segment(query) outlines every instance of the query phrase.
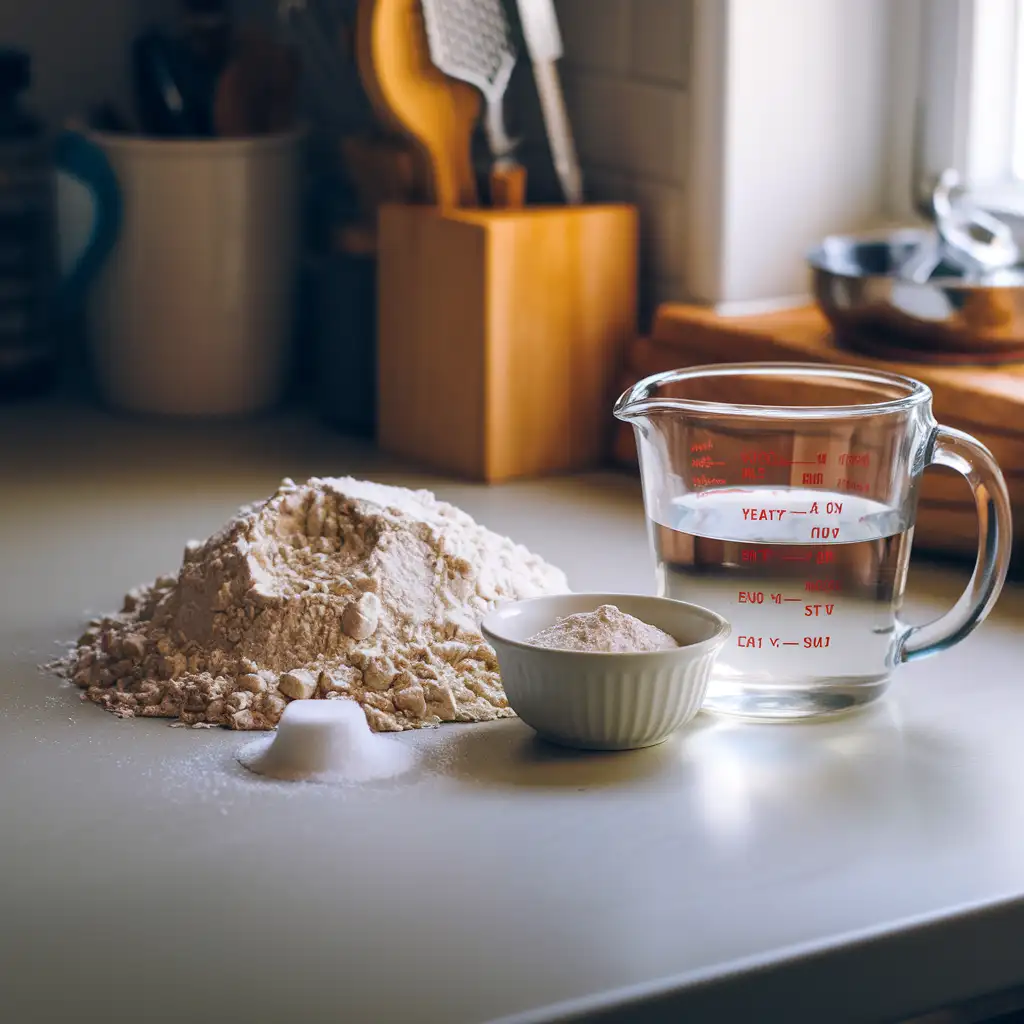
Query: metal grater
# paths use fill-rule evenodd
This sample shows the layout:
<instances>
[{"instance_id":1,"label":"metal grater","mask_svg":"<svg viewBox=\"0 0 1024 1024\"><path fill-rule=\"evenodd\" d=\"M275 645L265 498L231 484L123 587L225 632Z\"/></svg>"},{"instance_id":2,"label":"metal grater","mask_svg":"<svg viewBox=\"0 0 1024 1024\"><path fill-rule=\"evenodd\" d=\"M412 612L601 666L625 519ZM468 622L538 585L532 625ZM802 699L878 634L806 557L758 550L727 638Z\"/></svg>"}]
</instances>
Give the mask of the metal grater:
<instances>
[{"instance_id":1,"label":"metal grater","mask_svg":"<svg viewBox=\"0 0 1024 1024\"><path fill-rule=\"evenodd\" d=\"M486 103L485 129L492 155L496 160L506 158L515 146L507 134L504 123L503 100L517 57L507 16L501 0L421 0L432 63L445 74L472 85L482 93Z\"/></svg>"}]
</instances>

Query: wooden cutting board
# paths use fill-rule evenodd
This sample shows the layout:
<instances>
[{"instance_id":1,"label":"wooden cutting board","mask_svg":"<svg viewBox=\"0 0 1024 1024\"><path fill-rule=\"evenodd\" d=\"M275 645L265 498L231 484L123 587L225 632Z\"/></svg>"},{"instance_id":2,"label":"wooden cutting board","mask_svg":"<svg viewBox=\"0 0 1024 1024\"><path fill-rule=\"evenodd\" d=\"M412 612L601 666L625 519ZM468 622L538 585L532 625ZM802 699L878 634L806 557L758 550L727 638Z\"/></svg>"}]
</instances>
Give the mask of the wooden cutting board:
<instances>
[{"instance_id":1,"label":"wooden cutting board","mask_svg":"<svg viewBox=\"0 0 1024 1024\"><path fill-rule=\"evenodd\" d=\"M623 391L642 378L660 372L714 362L791 361L835 363L880 369L915 377L932 388L934 413L942 423L971 433L991 450L1004 472L1015 514L1015 540L1024 541L1024 365L996 367L959 367L889 362L837 348L825 320L814 306L740 318L724 318L707 309L669 304L659 310L650 337L637 339L631 347L620 383ZM955 473L934 467L924 477L914 545L922 549L970 556L976 552L977 532L974 505L967 484ZM620 423L616 434L613 457L617 463L636 469L637 457L632 428Z\"/></svg>"},{"instance_id":2,"label":"wooden cutting board","mask_svg":"<svg viewBox=\"0 0 1024 1024\"><path fill-rule=\"evenodd\" d=\"M752 353L744 347L732 345L710 352L696 348L676 347L657 343L651 339L641 338L632 343L628 360L628 374L623 377L623 390L637 381L654 374L714 362L759 361L798 358L789 354L773 357L765 352ZM1019 407L1016 418L1023 429L1019 432L1006 428L1006 424L999 427L987 426L977 420L984 415L975 413L975 403L985 410L985 402L975 398L972 403L963 395L957 403L950 398L946 412L935 411L937 418L945 424L969 432L988 447L1008 478L1016 474L1024 475L1024 397ZM879 364L879 368L890 369L886 364ZM901 365L896 372L906 372Z\"/></svg>"},{"instance_id":3,"label":"wooden cutting board","mask_svg":"<svg viewBox=\"0 0 1024 1024\"><path fill-rule=\"evenodd\" d=\"M827 323L815 306L744 317L724 318L707 309L669 304L659 308L650 338L659 347L690 353L696 362L730 362L750 360L789 360L836 363L874 368L909 375L928 385L933 390L935 417L948 424L952 419L1024 438L1024 363L997 367L946 366L887 361L837 348Z\"/></svg>"}]
</instances>

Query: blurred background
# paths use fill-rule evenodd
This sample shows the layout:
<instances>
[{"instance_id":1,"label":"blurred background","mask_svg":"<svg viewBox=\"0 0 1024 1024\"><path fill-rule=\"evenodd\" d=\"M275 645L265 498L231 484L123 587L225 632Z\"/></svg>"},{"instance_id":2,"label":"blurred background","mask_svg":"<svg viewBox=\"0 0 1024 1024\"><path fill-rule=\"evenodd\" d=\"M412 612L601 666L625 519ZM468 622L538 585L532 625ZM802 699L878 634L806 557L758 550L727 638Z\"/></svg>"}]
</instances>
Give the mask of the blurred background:
<instances>
[{"instance_id":1,"label":"blurred background","mask_svg":"<svg viewBox=\"0 0 1024 1024\"><path fill-rule=\"evenodd\" d=\"M719 358L790 358L869 363L912 373L934 387L938 410L990 443L1018 495L1024 493L1023 291L1019 268L1024 162L1020 0L121 0L0 5L0 392L6 405L24 402L181 422L266 416L283 407L421 464L481 481L538 476L636 460L628 433L615 435L610 406L617 392L647 373ZM945 488L936 498L962 550L973 545L971 496ZM29 421L7 418L0 429L15 433Z\"/></svg>"}]
</instances>

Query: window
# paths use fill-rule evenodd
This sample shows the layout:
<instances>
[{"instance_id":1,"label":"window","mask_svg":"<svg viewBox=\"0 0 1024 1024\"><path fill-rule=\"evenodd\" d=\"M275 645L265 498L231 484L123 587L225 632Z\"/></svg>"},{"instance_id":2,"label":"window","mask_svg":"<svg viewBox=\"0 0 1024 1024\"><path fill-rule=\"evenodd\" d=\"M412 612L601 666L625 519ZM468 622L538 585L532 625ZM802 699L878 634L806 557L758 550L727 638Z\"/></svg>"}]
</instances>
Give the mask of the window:
<instances>
[{"instance_id":1,"label":"window","mask_svg":"<svg viewBox=\"0 0 1024 1024\"><path fill-rule=\"evenodd\" d=\"M692 0L694 15L690 87L686 282L688 294L698 302L738 309L752 303L806 300L808 281L805 253L827 234L870 230L910 221L929 181L945 169L955 167L980 205L1011 216L1024 244L1024 0Z\"/></svg>"},{"instance_id":2,"label":"window","mask_svg":"<svg viewBox=\"0 0 1024 1024\"><path fill-rule=\"evenodd\" d=\"M1013 102L1014 106L1012 167L1014 179L1024 182L1024 0L1015 0L1016 13L1016 21L1014 37L1015 61L1015 71L1013 87Z\"/></svg>"},{"instance_id":3,"label":"window","mask_svg":"<svg viewBox=\"0 0 1024 1024\"><path fill-rule=\"evenodd\" d=\"M971 191L990 200L1011 201L1024 212L1024 0L921 0L919 27L921 43L917 104L918 126L914 157L916 168L931 177L946 167L956 168Z\"/></svg>"}]
</instances>

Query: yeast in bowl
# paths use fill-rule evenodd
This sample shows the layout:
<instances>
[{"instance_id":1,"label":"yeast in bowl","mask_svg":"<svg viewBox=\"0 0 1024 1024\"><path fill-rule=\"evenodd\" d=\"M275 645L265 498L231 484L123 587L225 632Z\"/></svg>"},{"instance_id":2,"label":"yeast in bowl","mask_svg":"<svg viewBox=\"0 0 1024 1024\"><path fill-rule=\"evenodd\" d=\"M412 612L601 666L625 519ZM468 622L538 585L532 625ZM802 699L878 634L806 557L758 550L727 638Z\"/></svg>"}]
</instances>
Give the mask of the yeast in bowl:
<instances>
[{"instance_id":1,"label":"yeast in bowl","mask_svg":"<svg viewBox=\"0 0 1024 1024\"><path fill-rule=\"evenodd\" d=\"M618 594L563 594L530 599L501 606L484 619L482 632L497 654L503 685L512 709L543 738L562 745L584 749L621 750L651 746L661 742L696 715L702 705L714 659L731 632L728 621L708 609L667 598ZM636 652L576 651L536 646L528 641L563 617L596 611L608 604L674 637L680 646L671 649Z\"/></svg>"}]
</instances>

